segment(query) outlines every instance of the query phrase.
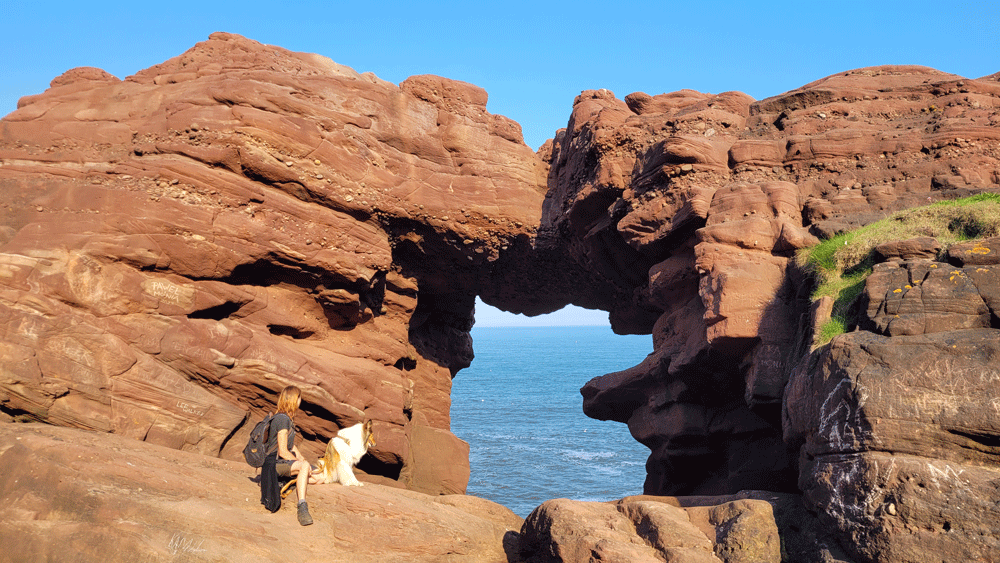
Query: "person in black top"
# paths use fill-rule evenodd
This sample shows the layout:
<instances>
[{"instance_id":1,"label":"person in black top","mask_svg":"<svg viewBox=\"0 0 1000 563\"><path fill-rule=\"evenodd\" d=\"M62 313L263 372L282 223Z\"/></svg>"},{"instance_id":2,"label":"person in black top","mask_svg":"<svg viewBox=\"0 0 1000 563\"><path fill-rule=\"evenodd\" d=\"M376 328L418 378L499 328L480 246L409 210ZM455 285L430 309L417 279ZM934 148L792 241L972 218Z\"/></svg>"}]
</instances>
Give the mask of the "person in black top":
<instances>
[{"instance_id":1,"label":"person in black top","mask_svg":"<svg viewBox=\"0 0 1000 563\"><path fill-rule=\"evenodd\" d=\"M309 513L306 498L307 485L311 480L312 467L295 445L295 430L293 418L301 403L301 390L294 386L287 386L281 392L277 402L276 413L271 422L271 428L266 451L277 451L275 466L278 477L295 477L298 502L297 509L299 522L302 526L313 524L313 519Z\"/></svg>"}]
</instances>

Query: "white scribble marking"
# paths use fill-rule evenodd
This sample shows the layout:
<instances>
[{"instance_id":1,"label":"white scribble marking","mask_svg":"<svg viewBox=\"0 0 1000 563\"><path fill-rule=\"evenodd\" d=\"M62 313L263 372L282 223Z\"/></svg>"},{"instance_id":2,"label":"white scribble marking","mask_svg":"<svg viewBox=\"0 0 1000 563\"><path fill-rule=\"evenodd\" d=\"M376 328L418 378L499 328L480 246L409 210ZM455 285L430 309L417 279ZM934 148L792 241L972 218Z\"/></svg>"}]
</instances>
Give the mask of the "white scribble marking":
<instances>
[{"instance_id":1,"label":"white scribble marking","mask_svg":"<svg viewBox=\"0 0 1000 563\"><path fill-rule=\"evenodd\" d=\"M847 446L854 446L855 440L867 438L869 433L862 428L861 411L868 398L868 390L859 383L855 384L854 395L854 402L850 401L852 380L844 378L830 393L821 406L819 416L818 437L825 437L832 449L836 451L841 451Z\"/></svg>"},{"instance_id":2,"label":"white scribble marking","mask_svg":"<svg viewBox=\"0 0 1000 563\"><path fill-rule=\"evenodd\" d=\"M927 465L931 479L935 486L940 490L941 486L941 481L948 482L957 482L959 486L964 487L968 486L968 482L960 477L965 470L961 469L957 471L947 464L944 464L944 469L940 469L930 462Z\"/></svg>"},{"instance_id":3,"label":"white scribble marking","mask_svg":"<svg viewBox=\"0 0 1000 563\"><path fill-rule=\"evenodd\" d=\"M203 414L202 409L198 408L198 406L190 403L185 402L182 400L178 400L176 406L182 411L188 414L200 417Z\"/></svg>"},{"instance_id":4,"label":"white scribble marking","mask_svg":"<svg viewBox=\"0 0 1000 563\"><path fill-rule=\"evenodd\" d=\"M880 471L878 461L872 460L872 467L875 477L869 484L871 488L863 497L852 498L851 492L859 493L858 480L865 472L862 459L857 456L852 459L843 461L850 463L850 469L845 469L841 463L832 463L828 466L830 502L826 509L829 514L840 520L853 521L874 521L874 511L881 504L886 494L886 489L896 470L896 459L891 459L889 466L884 471ZM818 467L814 476L821 476Z\"/></svg>"},{"instance_id":5,"label":"white scribble marking","mask_svg":"<svg viewBox=\"0 0 1000 563\"><path fill-rule=\"evenodd\" d=\"M194 553L207 551L201 547L204 543L204 539L185 538L181 533L174 533L168 544L168 548L173 556L179 553Z\"/></svg>"}]
</instances>

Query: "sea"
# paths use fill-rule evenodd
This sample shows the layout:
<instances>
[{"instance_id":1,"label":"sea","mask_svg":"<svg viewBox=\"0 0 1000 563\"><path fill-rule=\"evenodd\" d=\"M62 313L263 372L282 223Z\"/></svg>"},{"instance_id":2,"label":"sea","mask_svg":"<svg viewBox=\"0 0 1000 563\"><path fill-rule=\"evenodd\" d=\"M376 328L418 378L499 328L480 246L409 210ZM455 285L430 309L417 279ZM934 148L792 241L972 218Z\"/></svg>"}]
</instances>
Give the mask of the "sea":
<instances>
[{"instance_id":1,"label":"sea","mask_svg":"<svg viewBox=\"0 0 1000 563\"><path fill-rule=\"evenodd\" d=\"M588 418L583 414L580 388L594 377L636 366L652 351L652 336L616 336L609 326L574 326L568 327L473 327L472 334L475 358L470 367L460 371L453 381L451 416L453 433L470 444L471 475L466 493L500 503L524 518L545 500L561 498L585 501L606 501L642 493L648 449L632 438L625 424Z\"/></svg>"}]
</instances>

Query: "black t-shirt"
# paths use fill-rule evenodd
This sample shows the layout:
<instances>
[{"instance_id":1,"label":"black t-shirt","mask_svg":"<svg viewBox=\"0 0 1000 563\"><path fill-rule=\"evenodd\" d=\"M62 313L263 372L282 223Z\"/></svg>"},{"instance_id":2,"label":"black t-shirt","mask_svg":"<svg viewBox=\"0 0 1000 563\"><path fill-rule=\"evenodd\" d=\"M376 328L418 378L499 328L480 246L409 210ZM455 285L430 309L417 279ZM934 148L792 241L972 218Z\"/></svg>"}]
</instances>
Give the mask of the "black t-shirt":
<instances>
[{"instance_id":1,"label":"black t-shirt","mask_svg":"<svg viewBox=\"0 0 1000 563\"><path fill-rule=\"evenodd\" d=\"M266 450L268 452L277 451L277 444L278 434L280 430L288 430L287 448L290 453L294 445L295 429L291 419L286 413L278 413L271 419L270 428Z\"/></svg>"}]
</instances>

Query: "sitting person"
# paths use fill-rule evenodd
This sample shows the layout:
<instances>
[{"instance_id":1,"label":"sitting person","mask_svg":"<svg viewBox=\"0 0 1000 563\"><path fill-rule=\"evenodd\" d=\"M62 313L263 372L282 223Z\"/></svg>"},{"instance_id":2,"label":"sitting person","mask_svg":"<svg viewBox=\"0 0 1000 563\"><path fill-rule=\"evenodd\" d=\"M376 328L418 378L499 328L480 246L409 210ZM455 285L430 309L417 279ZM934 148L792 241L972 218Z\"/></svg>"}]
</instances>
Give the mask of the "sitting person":
<instances>
[{"instance_id":1,"label":"sitting person","mask_svg":"<svg viewBox=\"0 0 1000 563\"><path fill-rule=\"evenodd\" d=\"M316 478L312 476L312 467L294 444L295 432L293 417L301 403L301 390L293 385L282 389L277 402L276 413L272 420L266 450L269 452L276 451L275 467L278 477L285 478L295 477L296 481L298 522L303 526L313 524L305 498L308 483L317 483Z\"/></svg>"}]
</instances>

